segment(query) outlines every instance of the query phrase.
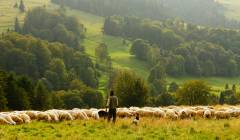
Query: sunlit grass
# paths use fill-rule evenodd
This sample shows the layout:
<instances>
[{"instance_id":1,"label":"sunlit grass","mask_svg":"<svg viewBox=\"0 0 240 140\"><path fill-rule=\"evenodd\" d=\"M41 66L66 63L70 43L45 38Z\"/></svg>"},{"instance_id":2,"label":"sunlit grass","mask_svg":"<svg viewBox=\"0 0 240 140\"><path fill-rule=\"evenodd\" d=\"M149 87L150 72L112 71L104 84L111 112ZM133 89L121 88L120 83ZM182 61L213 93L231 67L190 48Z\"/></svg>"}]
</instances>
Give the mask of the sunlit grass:
<instances>
[{"instance_id":1,"label":"sunlit grass","mask_svg":"<svg viewBox=\"0 0 240 140\"><path fill-rule=\"evenodd\" d=\"M127 140L140 140L144 139L148 140L155 139L163 139L170 140L174 139L181 140L202 140L229 139L236 140L240 138L240 132L239 134L240 124L240 120L235 119L227 120L206 120L202 119L196 120L180 120L174 121L162 119L150 118L141 118L139 126L131 125L131 119L118 119L116 125L114 125L103 120L95 121L97 120L83 121L70 121L58 123L54 123L34 122L27 124L15 126L0 126L0 139L63 139L76 140L74 139L85 140Z\"/></svg>"},{"instance_id":2,"label":"sunlit grass","mask_svg":"<svg viewBox=\"0 0 240 140\"><path fill-rule=\"evenodd\" d=\"M226 11L225 13L226 17L228 17L230 19L240 20L240 1L238 0L216 0L218 1L225 7Z\"/></svg>"},{"instance_id":3,"label":"sunlit grass","mask_svg":"<svg viewBox=\"0 0 240 140\"><path fill-rule=\"evenodd\" d=\"M14 23L16 16L19 19L20 23L23 23L24 18L26 14L26 12L24 13L20 13L18 8L13 8L16 2L19 4L20 2L20 0L0 0L0 33L3 32L5 32L9 27L9 29L13 29ZM43 6L49 6L50 2L50 0L24 0L25 8L26 6L26 11L28 11L34 8L34 7Z\"/></svg>"}]
</instances>

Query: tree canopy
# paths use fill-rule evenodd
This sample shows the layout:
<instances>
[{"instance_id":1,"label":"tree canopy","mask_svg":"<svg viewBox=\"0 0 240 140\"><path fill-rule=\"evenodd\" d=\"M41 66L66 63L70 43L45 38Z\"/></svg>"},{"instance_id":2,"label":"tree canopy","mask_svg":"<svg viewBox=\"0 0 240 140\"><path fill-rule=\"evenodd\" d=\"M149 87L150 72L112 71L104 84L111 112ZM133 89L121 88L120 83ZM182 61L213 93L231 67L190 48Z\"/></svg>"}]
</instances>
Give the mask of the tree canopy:
<instances>
[{"instance_id":1,"label":"tree canopy","mask_svg":"<svg viewBox=\"0 0 240 140\"><path fill-rule=\"evenodd\" d=\"M177 98L178 104L187 105L208 105L210 102L210 87L208 87L203 81L199 81L195 80L197 81L191 81L187 82L178 90L176 94Z\"/></svg>"},{"instance_id":2,"label":"tree canopy","mask_svg":"<svg viewBox=\"0 0 240 140\"><path fill-rule=\"evenodd\" d=\"M79 22L76 18L67 16L63 13L55 11L51 11L47 10L44 8L34 8L34 9L28 12L25 19L23 27L23 33L26 34L31 34L36 37L38 37L42 39L47 40L51 42L60 42L65 44L70 47L75 48L83 49L80 43L80 40L84 38L84 29L83 25L79 23Z\"/></svg>"},{"instance_id":3,"label":"tree canopy","mask_svg":"<svg viewBox=\"0 0 240 140\"><path fill-rule=\"evenodd\" d=\"M113 84L112 88L116 93L116 94L119 98L119 105L122 106L144 106L146 103L149 91L149 88L146 82L141 77L137 76L134 72L126 70L119 70L113 79Z\"/></svg>"},{"instance_id":4,"label":"tree canopy","mask_svg":"<svg viewBox=\"0 0 240 140\"><path fill-rule=\"evenodd\" d=\"M157 21L132 17L111 16L105 19L104 30L105 34L116 36L120 36L133 41L130 53L136 56L137 59L148 62L153 67L158 64L161 63L166 70L166 73L171 76L182 76L186 75L199 76L226 76L230 77L239 75L240 67L240 53L238 37L240 36L239 32L235 30L219 29L205 27L201 27L197 25L188 24L180 20L175 20Z\"/></svg>"},{"instance_id":5,"label":"tree canopy","mask_svg":"<svg viewBox=\"0 0 240 140\"><path fill-rule=\"evenodd\" d=\"M55 3L61 5L65 5L75 9L77 9L97 15L106 17L114 15L129 16L134 16L143 18L147 18L159 20L179 18L191 23L202 25L208 25L216 27L224 27L239 28L239 23L234 20L229 20L224 16L225 9L223 5L218 2L214 0L155 0L100 0L102 1L96 0L51 0Z\"/></svg>"},{"instance_id":6,"label":"tree canopy","mask_svg":"<svg viewBox=\"0 0 240 140\"><path fill-rule=\"evenodd\" d=\"M90 58L84 52L78 51L59 43L51 43L33 37L29 35L24 36L16 33L7 33L0 37L0 68L7 71L12 71L18 74L23 74L31 77L34 81L38 81L40 79L45 78L48 84L47 85L50 89L57 90L67 89L71 81L75 79L78 79L82 81L87 85L94 88L98 87L98 78L96 74L96 70Z\"/></svg>"}]
</instances>

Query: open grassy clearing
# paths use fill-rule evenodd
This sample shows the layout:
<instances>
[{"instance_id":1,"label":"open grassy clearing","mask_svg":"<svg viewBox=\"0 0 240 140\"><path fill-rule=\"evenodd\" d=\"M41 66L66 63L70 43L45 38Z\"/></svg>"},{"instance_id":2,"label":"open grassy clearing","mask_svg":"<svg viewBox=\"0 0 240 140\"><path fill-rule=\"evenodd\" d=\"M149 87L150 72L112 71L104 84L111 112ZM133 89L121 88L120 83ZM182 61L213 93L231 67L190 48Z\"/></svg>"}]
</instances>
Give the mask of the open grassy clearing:
<instances>
[{"instance_id":1,"label":"open grassy clearing","mask_svg":"<svg viewBox=\"0 0 240 140\"><path fill-rule=\"evenodd\" d=\"M9 139L32 139L36 140L41 139L67 139L92 140L97 138L99 140L122 140L126 139L133 140L149 140L153 139L168 140L217 140L227 140L225 139L234 140L240 140L240 135L239 131L240 127L240 120L235 119L227 120L206 120L202 119L196 120L180 120L174 121L161 119L147 118L141 118L141 123L137 126L131 124L131 119L118 119L116 125L110 124L103 120L97 121L93 120L89 121L69 121L57 123L33 122L29 124L20 125L16 126L0 126L0 140Z\"/></svg>"},{"instance_id":2,"label":"open grassy clearing","mask_svg":"<svg viewBox=\"0 0 240 140\"><path fill-rule=\"evenodd\" d=\"M226 14L225 12L226 17L228 17L230 19L240 20L240 1L238 0L216 0L219 2L224 5L224 6L226 9Z\"/></svg>"},{"instance_id":3,"label":"open grassy clearing","mask_svg":"<svg viewBox=\"0 0 240 140\"><path fill-rule=\"evenodd\" d=\"M240 78L238 77L227 78L221 77L191 77L187 76L185 77L180 77L176 78L172 77L168 77L168 81L171 82L169 81L174 81L178 83L179 84L181 84L189 80L196 80L196 79L205 81L210 87L211 85L213 89L218 90L223 90L225 88L225 84L228 83L230 88L233 84L236 84L236 87L237 85L239 90L240 80Z\"/></svg>"},{"instance_id":4,"label":"open grassy clearing","mask_svg":"<svg viewBox=\"0 0 240 140\"><path fill-rule=\"evenodd\" d=\"M144 62L138 60L133 56L129 54L130 44L131 46L130 41L127 45L123 45L123 38L119 37L115 37L102 34L102 29L104 21L104 18L90 14L77 10L68 9L66 14L77 17L81 23L85 26L87 30L86 34L86 38L83 43L85 47L86 51L93 59L94 61L95 53L95 47L99 45L99 43L104 43L108 45L109 53L111 57L113 66L115 68L122 68L129 69L133 70L146 79L149 73L148 65ZM103 91L107 81L107 77L108 76L104 75L100 78L100 87L99 89Z\"/></svg>"},{"instance_id":5,"label":"open grassy clearing","mask_svg":"<svg viewBox=\"0 0 240 140\"><path fill-rule=\"evenodd\" d=\"M86 13L81 11L75 10L68 10L68 14L74 16L78 17L80 22L84 24L84 25L87 29L86 38L83 43L83 44L86 48L86 52L90 55L94 57L94 52L96 45L97 47L99 43L105 43L108 45L110 54L113 62L113 66L116 68L122 68L131 69L135 71L140 75L144 76L145 79L148 75L148 69L147 64L136 59L131 55L129 53L130 45L130 41L128 45L123 45L123 39L120 37L114 37L102 34L102 30L104 19L105 18Z\"/></svg>"},{"instance_id":6,"label":"open grassy clearing","mask_svg":"<svg viewBox=\"0 0 240 140\"><path fill-rule=\"evenodd\" d=\"M15 3L17 2L19 5L20 1L21 0L0 0L0 33L6 31L8 28L12 29L14 24L15 18L18 17L20 22L20 23L24 23L23 22L26 12L24 13L20 13L19 10L20 9L14 8ZM30 10L35 7L42 6L48 6L50 4L50 0L24 0L25 8L26 6L26 11Z\"/></svg>"},{"instance_id":7,"label":"open grassy clearing","mask_svg":"<svg viewBox=\"0 0 240 140\"><path fill-rule=\"evenodd\" d=\"M81 11L75 10L68 10L68 14L71 15L75 16L79 18L80 22L82 22L87 29L86 39L83 43L83 44L86 48L86 52L92 56L94 57L94 52L95 48L98 44L102 42L106 43L109 47L109 52L111 56L113 62L113 66L116 68L126 68L131 69L133 70L146 79L149 73L149 68L147 64L134 58L134 56L130 55L129 52L130 47L130 43L127 45L123 45L122 42L122 38L103 35L102 30L104 20L103 17L101 17L89 14ZM179 77L175 78L173 77L169 77L167 78L168 82L170 82L174 81L180 84L189 80L199 79L205 81L215 89L220 90L224 89L224 85L227 83L231 85L234 84L240 84L240 78L238 77L231 78L215 77L193 77L188 76L184 77ZM103 83L106 80L102 80Z\"/></svg>"}]
</instances>

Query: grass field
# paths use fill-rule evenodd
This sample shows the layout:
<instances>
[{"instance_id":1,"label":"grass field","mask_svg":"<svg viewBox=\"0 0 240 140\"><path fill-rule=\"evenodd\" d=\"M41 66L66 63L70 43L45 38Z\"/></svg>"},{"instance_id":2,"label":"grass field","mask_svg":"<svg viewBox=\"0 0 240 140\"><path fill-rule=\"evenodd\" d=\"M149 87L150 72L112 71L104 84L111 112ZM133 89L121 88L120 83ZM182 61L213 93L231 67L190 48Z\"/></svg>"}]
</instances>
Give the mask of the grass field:
<instances>
[{"instance_id":1,"label":"grass field","mask_svg":"<svg viewBox=\"0 0 240 140\"><path fill-rule=\"evenodd\" d=\"M86 38L83 44L86 48L86 52L92 56L94 57L94 50L97 45L102 42L106 43L108 45L110 54L113 62L113 66L116 68L125 68L130 69L134 71L139 75L143 76L146 79L149 74L149 66L144 62L140 61L136 59L131 55L129 53L130 45L123 45L122 42L122 38L118 37L114 37L105 35L102 32L103 23L104 19L101 17L93 15L83 12L76 10L68 10L68 14L74 16L78 17L80 22L84 24L87 29L87 33ZM240 84L240 78L238 77L231 78L215 77L194 77L186 76L184 77L179 77L175 78L173 77L169 77L167 78L168 82L170 82L174 81L180 84L189 80L199 79L205 81L215 89L219 89L219 90L223 89L225 84L227 83L231 85L234 84ZM105 82L105 78L104 80L103 78L101 82Z\"/></svg>"},{"instance_id":2,"label":"grass field","mask_svg":"<svg viewBox=\"0 0 240 140\"><path fill-rule=\"evenodd\" d=\"M142 118L139 126L131 125L131 119L124 119L118 120L116 125L109 124L102 120L98 121L94 120L88 121L69 121L58 123L33 122L28 124L13 126L6 126L0 125L0 140L11 139L24 139L37 140L43 139L82 140L152 140L150 139L157 140L240 140L240 120L236 119L224 120L205 120L201 119L197 120L180 120L176 121L146 118ZM136 59L131 55L129 53L130 45L122 45L122 38L103 35L102 32L103 18L75 10L69 10L68 8L67 13L69 15L76 16L79 20L87 29L86 39L84 40L83 44L86 48L86 52L94 58L94 50L97 45L102 42L106 43L109 47L109 51L115 68L124 68L133 70L146 79L149 73L149 68L147 64ZM12 28L16 15L22 23L25 14L20 14L18 10L13 8L16 0L0 0L0 32L6 31L8 28ZM188 80L200 79L205 81L215 89L223 89L226 83L240 85L240 77L230 78L210 77L206 78L190 77L186 77L178 78L168 77L168 82L175 81L180 84ZM46 5L50 8L56 6L48 2L51 0L24 0L27 9L32 9L33 7ZM100 90L104 90L104 86L106 85L107 76L105 73L100 79ZM230 12L228 17L240 18L240 10L233 7L233 16ZM228 7L230 8L238 5L230 3L234 1L240 3L238 0L220 0L233 5Z\"/></svg>"},{"instance_id":3,"label":"grass field","mask_svg":"<svg viewBox=\"0 0 240 140\"><path fill-rule=\"evenodd\" d=\"M240 134L239 132L240 128L240 120L235 119L229 120L202 120L204 119L196 120L179 120L175 121L159 119L143 118L138 126L132 125L130 119L125 119L117 120L116 125L110 124L103 120L95 121L97 120L85 121L71 121L67 122L55 123L33 122L29 124L20 125L16 126L0 126L0 140L9 139L27 139L31 140L48 139L76 140L240 140Z\"/></svg>"},{"instance_id":4,"label":"grass field","mask_svg":"<svg viewBox=\"0 0 240 140\"><path fill-rule=\"evenodd\" d=\"M123 45L123 39L119 37L115 37L102 34L102 30L104 19L103 17L96 16L83 12L76 10L68 10L68 14L74 16L78 17L80 22L84 24L84 25L87 29L86 39L84 40L83 44L86 48L86 52L90 55L94 57L94 52L96 45L97 47L99 43L105 43L108 45L109 49L109 53L111 57L113 62L113 66L116 68L122 68L131 69L138 73L140 75L144 76L145 79L148 75L148 71L149 71L147 64L134 58L133 56L129 54L130 44L126 45Z\"/></svg>"},{"instance_id":5,"label":"grass field","mask_svg":"<svg viewBox=\"0 0 240 140\"><path fill-rule=\"evenodd\" d=\"M15 18L18 17L21 24L23 22L26 12L24 13L20 13L19 9L13 7L17 1L18 5L20 2L20 0L0 0L0 32L4 32L5 31L9 28L10 29L12 29L14 24ZM35 7L40 6L48 6L48 5L50 2L50 0L24 0L25 8L26 6L26 11L30 10Z\"/></svg>"},{"instance_id":6,"label":"grass field","mask_svg":"<svg viewBox=\"0 0 240 140\"><path fill-rule=\"evenodd\" d=\"M222 4L223 4L226 10L226 14L225 12L226 17L228 17L230 19L240 20L240 1L238 0L216 0L218 1Z\"/></svg>"},{"instance_id":7,"label":"grass field","mask_svg":"<svg viewBox=\"0 0 240 140\"><path fill-rule=\"evenodd\" d=\"M133 56L129 54L130 45L130 41L128 45L123 45L123 39L120 37L116 37L105 35L102 33L102 29L104 21L104 18L90 14L81 11L68 9L67 12L68 15L74 16L78 18L80 22L84 24L84 25L87 29L86 35L86 39L84 40L83 44L85 47L87 53L94 58L95 56L95 47L99 45L99 43L103 43L107 44L110 56L111 56L112 62L114 68L119 68L130 69L134 71L139 75L146 79L147 78L149 73L149 69L148 65L144 62L138 60ZM104 86L106 85L107 77L108 76L104 75L100 78L100 90L104 90Z\"/></svg>"}]
</instances>

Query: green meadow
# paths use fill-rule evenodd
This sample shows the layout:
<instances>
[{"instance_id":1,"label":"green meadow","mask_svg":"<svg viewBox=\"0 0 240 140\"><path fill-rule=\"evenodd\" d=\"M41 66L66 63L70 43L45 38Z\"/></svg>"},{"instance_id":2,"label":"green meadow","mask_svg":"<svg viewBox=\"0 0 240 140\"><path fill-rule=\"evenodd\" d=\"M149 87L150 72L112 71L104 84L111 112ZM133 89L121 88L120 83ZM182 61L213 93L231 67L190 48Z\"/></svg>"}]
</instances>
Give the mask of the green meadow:
<instances>
[{"instance_id":1,"label":"green meadow","mask_svg":"<svg viewBox=\"0 0 240 140\"><path fill-rule=\"evenodd\" d=\"M108 123L104 120L100 120L78 121L80 120L73 121L69 121L57 123L35 122L28 124L13 126L0 126L0 140L10 139L39 140L45 139L80 140L190 140L240 140L240 135L239 131L240 127L240 120L235 119L227 120L205 120L201 119L197 120L179 120L175 121L162 119L150 118L142 118L138 126L131 124L132 119L119 119L115 125Z\"/></svg>"},{"instance_id":2,"label":"green meadow","mask_svg":"<svg viewBox=\"0 0 240 140\"><path fill-rule=\"evenodd\" d=\"M17 2L19 6L20 0L0 0L0 32L4 32L8 30L6 29L13 29L15 18L18 17L21 24L22 23L23 23L25 15L25 13L21 13L18 8L14 8L14 6ZM50 2L50 0L25 0L24 3L25 3L25 7L26 11L30 10L35 7L42 6L48 6L48 5Z\"/></svg>"},{"instance_id":3,"label":"green meadow","mask_svg":"<svg viewBox=\"0 0 240 140\"><path fill-rule=\"evenodd\" d=\"M225 12L226 17L228 17L230 19L240 20L240 1L238 0L216 0L219 1L222 5L223 3L225 10L226 8L226 14Z\"/></svg>"},{"instance_id":4,"label":"green meadow","mask_svg":"<svg viewBox=\"0 0 240 140\"><path fill-rule=\"evenodd\" d=\"M66 12L69 15L74 16L79 19L80 22L87 28L86 37L82 43L85 47L86 51L91 57L94 62L95 58L95 47L100 43L105 43L108 45L109 53L111 57L113 66L115 68L120 68L129 69L135 71L139 75L146 79L149 74L150 68L145 62L138 60L132 56L129 52L130 47L132 42L128 42L127 44L123 44L123 38L119 37L115 37L102 34L102 29L104 21L104 18L83 12L78 10L74 10L67 8ZM11 29L13 28L14 21L17 16L22 24L24 20L25 13L20 13L19 10L20 9L12 8L17 1L18 5L20 0L0 0L0 32L5 32L8 28ZM180 84L188 80L200 79L205 81L215 89L222 89L226 83L231 84L229 85L236 84L240 84L240 78L238 77L229 78L219 77L194 77L186 76L184 77L168 77L167 79L169 83L174 81ZM238 19L237 15L240 15L240 2L237 0L218 0L228 9L226 15ZM40 6L44 6L50 9L57 9L58 6L51 3L50 0L25 0L26 10L30 10L35 7ZM107 75L103 72L100 79L100 83L99 90L104 90L107 80ZM236 16L230 14L234 12Z\"/></svg>"},{"instance_id":5,"label":"green meadow","mask_svg":"<svg viewBox=\"0 0 240 140\"><path fill-rule=\"evenodd\" d=\"M145 62L135 59L129 52L130 47L132 42L128 42L127 45L123 45L123 38L119 37L115 37L102 34L102 30L104 19L104 18L76 10L68 10L68 14L71 15L78 17L80 22L84 24L84 25L87 29L86 38L83 43L86 49L86 52L94 58L94 52L95 48L98 44L103 42L107 44L109 48L109 53L112 59L114 68L123 68L130 69L134 71L139 75L143 76L143 78L147 79L149 72L150 68ZM225 77L196 77L186 76L182 77L169 77L167 78L168 82L176 81L179 85L189 80L193 80L197 79L205 81L215 89L223 89L226 83L230 85L235 84L240 84L240 78L238 77L227 78ZM100 81L105 83L105 80Z\"/></svg>"}]
</instances>

